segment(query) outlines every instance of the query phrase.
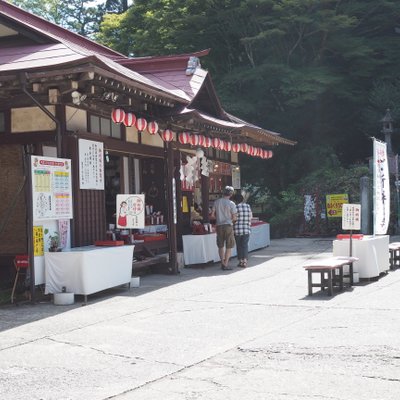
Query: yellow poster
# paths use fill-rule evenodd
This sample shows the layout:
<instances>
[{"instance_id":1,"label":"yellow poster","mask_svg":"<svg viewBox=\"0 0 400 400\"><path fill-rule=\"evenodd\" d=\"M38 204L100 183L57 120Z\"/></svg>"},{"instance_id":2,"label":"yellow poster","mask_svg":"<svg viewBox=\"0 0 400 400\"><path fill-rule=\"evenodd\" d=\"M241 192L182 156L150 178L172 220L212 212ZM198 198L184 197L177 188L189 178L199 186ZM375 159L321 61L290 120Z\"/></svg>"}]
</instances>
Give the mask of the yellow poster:
<instances>
[{"instance_id":1,"label":"yellow poster","mask_svg":"<svg viewBox=\"0 0 400 400\"><path fill-rule=\"evenodd\" d=\"M188 200L187 196L183 196L182 199L182 212L184 213L188 213L189 211Z\"/></svg>"},{"instance_id":2,"label":"yellow poster","mask_svg":"<svg viewBox=\"0 0 400 400\"><path fill-rule=\"evenodd\" d=\"M44 254L44 243L43 226L34 226L33 229L33 238L34 256L43 256Z\"/></svg>"},{"instance_id":3,"label":"yellow poster","mask_svg":"<svg viewBox=\"0 0 400 400\"><path fill-rule=\"evenodd\" d=\"M348 204L349 202L348 194L328 194L330 195L326 195L326 204L327 214L328 218L335 218L342 217L342 208L343 204Z\"/></svg>"}]
</instances>

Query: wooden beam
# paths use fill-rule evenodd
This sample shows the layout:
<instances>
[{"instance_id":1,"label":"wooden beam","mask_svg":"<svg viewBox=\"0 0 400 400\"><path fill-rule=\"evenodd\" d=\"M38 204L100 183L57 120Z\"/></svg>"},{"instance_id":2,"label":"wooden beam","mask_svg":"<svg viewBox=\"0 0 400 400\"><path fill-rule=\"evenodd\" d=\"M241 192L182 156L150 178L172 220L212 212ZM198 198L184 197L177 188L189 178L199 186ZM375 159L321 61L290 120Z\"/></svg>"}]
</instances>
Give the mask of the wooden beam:
<instances>
[{"instance_id":1,"label":"wooden beam","mask_svg":"<svg viewBox=\"0 0 400 400\"><path fill-rule=\"evenodd\" d=\"M51 142L55 142L56 136L55 132L35 132L15 133L9 134L11 133L1 134L0 137L0 145L5 144L30 144Z\"/></svg>"}]
</instances>

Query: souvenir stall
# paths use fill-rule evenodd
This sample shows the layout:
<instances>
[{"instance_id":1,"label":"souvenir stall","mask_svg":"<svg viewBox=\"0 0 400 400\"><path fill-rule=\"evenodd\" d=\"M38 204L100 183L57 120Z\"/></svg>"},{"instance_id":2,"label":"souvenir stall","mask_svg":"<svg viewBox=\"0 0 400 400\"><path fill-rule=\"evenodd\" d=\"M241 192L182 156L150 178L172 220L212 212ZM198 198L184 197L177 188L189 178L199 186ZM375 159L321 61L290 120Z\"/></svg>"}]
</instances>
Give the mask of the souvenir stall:
<instances>
[{"instance_id":1,"label":"souvenir stall","mask_svg":"<svg viewBox=\"0 0 400 400\"><path fill-rule=\"evenodd\" d=\"M290 140L229 115L222 108L208 72L202 69L198 57L207 55L208 51L174 56L131 58L26 12L4 1L0 10L0 25L3 29L3 41L0 45L0 96L8 100L0 109L0 153L1 157L0 184L5 189L0 208L0 215L12 215L16 203L22 212L9 220L1 221L3 228L0 232L0 260L12 267L14 257L19 254L28 254L31 276L31 293L45 278L44 253L48 252L52 238L58 235L62 241L63 254L70 249L92 246L97 242L118 241L135 248L138 258L133 260L135 265L167 252L164 272L177 273L177 239L181 237L184 218L197 222L211 235L208 214L210 203L209 188L212 183L212 196L216 196L219 185L232 182L226 165L224 175L213 170L221 162L231 167L238 164L237 152L269 159L267 148L280 144L295 145ZM30 174L26 160L32 156L70 160L71 198L72 216L43 220L32 214L32 191L24 191L23 183ZM144 194L145 224L134 230L117 223L121 209L115 200L118 194ZM54 194L59 201L66 198L62 192ZM12 55L16 52L21 56L16 60Z\"/></svg>"}]
</instances>

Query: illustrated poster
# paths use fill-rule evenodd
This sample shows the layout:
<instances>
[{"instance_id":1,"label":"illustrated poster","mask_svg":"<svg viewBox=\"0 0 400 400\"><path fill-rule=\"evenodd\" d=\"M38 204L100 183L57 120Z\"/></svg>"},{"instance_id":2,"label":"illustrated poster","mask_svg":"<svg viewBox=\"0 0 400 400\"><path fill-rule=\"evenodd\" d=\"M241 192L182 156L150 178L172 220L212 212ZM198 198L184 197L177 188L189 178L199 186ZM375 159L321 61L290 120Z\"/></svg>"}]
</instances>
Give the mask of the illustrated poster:
<instances>
[{"instance_id":1,"label":"illustrated poster","mask_svg":"<svg viewBox=\"0 0 400 400\"><path fill-rule=\"evenodd\" d=\"M71 172L71 160L58 158L34 156L31 156L32 182L32 191L33 219L36 221L54 219L73 219L72 191Z\"/></svg>"},{"instance_id":2,"label":"illustrated poster","mask_svg":"<svg viewBox=\"0 0 400 400\"><path fill-rule=\"evenodd\" d=\"M101 142L79 139L79 169L80 189L104 190L104 160L103 143Z\"/></svg>"},{"instance_id":3,"label":"illustrated poster","mask_svg":"<svg viewBox=\"0 0 400 400\"><path fill-rule=\"evenodd\" d=\"M116 198L116 203L117 207L116 214L116 224L117 228L122 229L143 229L145 226L145 195L129 194L118 194Z\"/></svg>"}]
</instances>

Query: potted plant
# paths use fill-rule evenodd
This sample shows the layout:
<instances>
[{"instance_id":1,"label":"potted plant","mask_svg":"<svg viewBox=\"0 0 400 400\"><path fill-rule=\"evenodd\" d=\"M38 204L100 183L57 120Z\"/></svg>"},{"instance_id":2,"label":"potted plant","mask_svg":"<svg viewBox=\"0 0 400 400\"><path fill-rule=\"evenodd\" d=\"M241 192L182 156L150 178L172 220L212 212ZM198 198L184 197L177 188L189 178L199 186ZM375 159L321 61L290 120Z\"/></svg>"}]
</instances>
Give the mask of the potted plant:
<instances>
[{"instance_id":1,"label":"potted plant","mask_svg":"<svg viewBox=\"0 0 400 400\"><path fill-rule=\"evenodd\" d=\"M59 252L63 250L60 247L60 240L59 233L57 232L55 232L51 235L50 233L48 237L49 249L48 247L49 252ZM44 233L47 234L49 233L49 230L47 229L46 228Z\"/></svg>"}]
</instances>

